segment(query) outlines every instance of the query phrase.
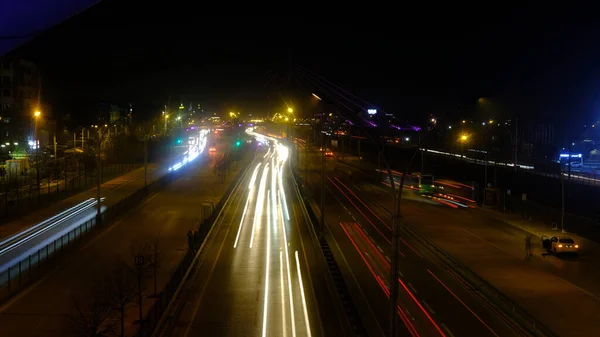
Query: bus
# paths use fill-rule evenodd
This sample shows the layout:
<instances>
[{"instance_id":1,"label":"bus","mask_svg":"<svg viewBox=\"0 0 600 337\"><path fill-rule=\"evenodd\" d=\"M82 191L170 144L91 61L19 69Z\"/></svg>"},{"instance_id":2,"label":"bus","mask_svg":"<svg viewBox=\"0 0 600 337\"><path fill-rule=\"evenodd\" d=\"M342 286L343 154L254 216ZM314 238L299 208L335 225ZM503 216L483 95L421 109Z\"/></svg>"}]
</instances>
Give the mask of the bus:
<instances>
[{"instance_id":1,"label":"bus","mask_svg":"<svg viewBox=\"0 0 600 337\"><path fill-rule=\"evenodd\" d=\"M434 190L434 176L432 175L419 175L419 189L420 193L427 194L433 194Z\"/></svg>"}]
</instances>

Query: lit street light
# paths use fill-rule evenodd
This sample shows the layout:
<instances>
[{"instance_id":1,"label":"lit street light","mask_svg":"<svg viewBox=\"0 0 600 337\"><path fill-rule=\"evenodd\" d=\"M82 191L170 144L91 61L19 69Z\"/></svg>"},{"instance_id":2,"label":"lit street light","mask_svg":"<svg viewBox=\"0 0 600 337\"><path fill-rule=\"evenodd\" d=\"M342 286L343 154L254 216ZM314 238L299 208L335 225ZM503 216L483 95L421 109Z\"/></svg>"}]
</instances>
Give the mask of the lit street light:
<instances>
[{"instance_id":1,"label":"lit street light","mask_svg":"<svg viewBox=\"0 0 600 337\"><path fill-rule=\"evenodd\" d=\"M40 179L39 158L39 144L37 140L37 128L38 120L41 115L41 111L37 110L34 113L34 135L33 139L34 143L35 158L36 162L36 180L37 184L38 200L38 202L41 196L40 185Z\"/></svg>"}]
</instances>

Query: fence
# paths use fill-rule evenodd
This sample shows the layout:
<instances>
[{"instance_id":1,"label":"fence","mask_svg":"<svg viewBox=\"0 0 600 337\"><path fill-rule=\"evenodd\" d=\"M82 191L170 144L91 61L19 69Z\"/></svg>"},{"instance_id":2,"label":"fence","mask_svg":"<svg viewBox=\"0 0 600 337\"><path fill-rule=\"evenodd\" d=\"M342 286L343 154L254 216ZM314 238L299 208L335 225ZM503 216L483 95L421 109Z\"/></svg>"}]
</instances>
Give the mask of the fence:
<instances>
[{"instance_id":1,"label":"fence","mask_svg":"<svg viewBox=\"0 0 600 337\"><path fill-rule=\"evenodd\" d=\"M178 173L173 173L164 176L120 201L102 213L99 223L96 218L89 220L49 243L35 252L27 256L0 273L0 304L41 277L49 270L54 268L61 255L68 252L80 238L91 231L100 230L105 227L137 205L150 194L162 189L173 179L173 175Z\"/></svg>"},{"instance_id":2,"label":"fence","mask_svg":"<svg viewBox=\"0 0 600 337\"><path fill-rule=\"evenodd\" d=\"M89 174L81 165L81 168L73 171L64 171L60 172L60 179L52 181L44 177L40 182L39 196L38 194L36 177L20 177L15 180L10 181L6 181L6 176L0 179L0 223L6 222L13 218L29 213L33 210L45 207L54 202L61 200L92 187L96 185L96 174ZM105 164L102 169L102 183L115 178L143 166L140 164ZM10 186L16 183L16 186Z\"/></svg>"},{"instance_id":3,"label":"fence","mask_svg":"<svg viewBox=\"0 0 600 337\"><path fill-rule=\"evenodd\" d=\"M178 290L190 268L198 250L207 237L216 221L221 210L222 210L234 189L238 186L241 179L248 170L248 165L246 169L242 169L235 178L210 214L200 225L197 231L197 234L193 236L193 242L190 242L190 246L182 260L168 281L160 295L149 310L144 321L143 328L138 330L136 337L142 337L151 336L158 327L162 317L169 305L176 295Z\"/></svg>"}]
</instances>

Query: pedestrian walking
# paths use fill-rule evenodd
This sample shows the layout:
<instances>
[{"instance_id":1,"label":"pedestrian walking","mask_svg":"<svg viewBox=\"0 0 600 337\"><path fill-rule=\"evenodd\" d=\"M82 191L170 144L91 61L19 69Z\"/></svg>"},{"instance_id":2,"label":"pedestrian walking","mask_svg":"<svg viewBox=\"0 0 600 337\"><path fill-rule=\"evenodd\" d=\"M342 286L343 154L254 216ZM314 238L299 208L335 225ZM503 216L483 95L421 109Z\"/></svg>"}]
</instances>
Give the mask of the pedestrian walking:
<instances>
[{"instance_id":1,"label":"pedestrian walking","mask_svg":"<svg viewBox=\"0 0 600 337\"><path fill-rule=\"evenodd\" d=\"M531 256L531 236L529 233L525 238L525 248L526 252L525 259L527 259L528 260Z\"/></svg>"}]
</instances>

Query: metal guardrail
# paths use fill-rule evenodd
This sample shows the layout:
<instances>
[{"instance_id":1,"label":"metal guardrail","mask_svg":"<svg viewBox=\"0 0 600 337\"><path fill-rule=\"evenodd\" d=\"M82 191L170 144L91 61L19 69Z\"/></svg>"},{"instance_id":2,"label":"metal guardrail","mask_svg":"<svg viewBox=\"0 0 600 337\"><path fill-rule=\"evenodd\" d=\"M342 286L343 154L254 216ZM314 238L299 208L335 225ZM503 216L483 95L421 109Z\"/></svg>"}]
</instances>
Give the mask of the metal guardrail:
<instances>
[{"instance_id":1,"label":"metal guardrail","mask_svg":"<svg viewBox=\"0 0 600 337\"><path fill-rule=\"evenodd\" d=\"M198 249L188 249L184 257L171 277L157 300L148 312L144 324L144 329L138 330L136 337L168 335L174 327L174 324L182 311L185 303L184 297L190 290L190 285L188 281L197 266L205 244L207 239L215 228L214 224L221 218L223 210L239 187L243 177L251 173L251 165L247 165L246 168L240 171L210 215L203 223L199 224L198 235L194 237L196 241L194 246Z\"/></svg>"},{"instance_id":2,"label":"metal guardrail","mask_svg":"<svg viewBox=\"0 0 600 337\"><path fill-rule=\"evenodd\" d=\"M313 241L318 243L324 261L328 270L326 277L329 289L338 294L336 302L336 306L343 311L352 332L356 336L368 336L357 309L353 301L348 288L343 278L341 271L325 236L319 237L316 232L314 226L319 223L316 215L312 208L311 203L312 197L303 192L299 187L297 183L297 173L293 172L293 179L296 192L299 193L302 201L301 206L311 225L310 230L313 235Z\"/></svg>"},{"instance_id":3,"label":"metal guardrail","mask_svg":"<svg viewBox=\"0 0 600 337\"><path fill-rule=\"evenodd\" d=\"M470 287L472 291L476 293L478 298L487 302L487 304L498 309L497 311L513 324L513 326L528 336L539 337L559 337L546 326L538 321L523 309L504 295L491 284L479 276L429 240L417 232L405 223L400 229L410 236L443 261L450 269L457 276L461 279L466 286Z\"/></svg>"},{"instance_id":4,"label":"metal guardrail","mask_svg":"<svg viewBox=\"0 0 600 337\"><path fill-rule=\"evenodd\" d=\"M163 188L173 180L173 174L168 174L128 196L103 212L101 216L100 223L94 218L83 223L32 253L9 267L4 271L0 273L0 303L4 302L40 278L46 273L56 267L59 261L61 256L68 252L82 237L91 232L100 230L108 226L115 220L135 207L149 195Z\"/></svg>"}]
</instances>

